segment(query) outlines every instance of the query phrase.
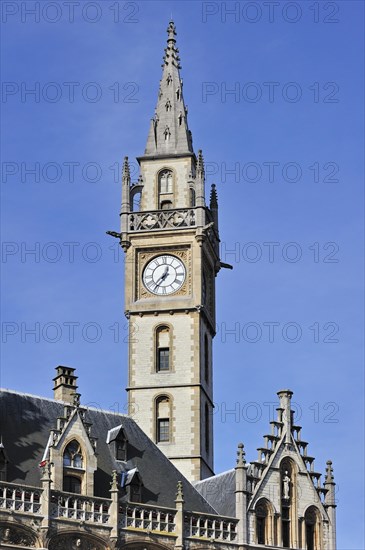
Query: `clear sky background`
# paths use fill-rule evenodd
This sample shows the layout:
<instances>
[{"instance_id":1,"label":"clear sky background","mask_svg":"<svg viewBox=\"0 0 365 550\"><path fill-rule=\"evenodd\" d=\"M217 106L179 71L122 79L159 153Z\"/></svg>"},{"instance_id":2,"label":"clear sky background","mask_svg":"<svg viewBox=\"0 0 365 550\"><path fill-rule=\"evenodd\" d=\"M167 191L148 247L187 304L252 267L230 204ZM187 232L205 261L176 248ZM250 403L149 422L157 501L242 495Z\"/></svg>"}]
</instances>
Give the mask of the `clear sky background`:
<instances>
[{"instance_id":1,"label":"clear sky background","mask_svg":"<svg viewBox=\"0 0 365 550\"><path fill-rule=\"evenodd\" d=\"M81 2L73 8L44 1L38 17L27 12L35 3L3 2L2 75L3 80L2 165L2 387L51 397L54 368L59 364L76 367L83 403L115 410L125 411L127 376L127 327L123 312L123 254L105 230L118 230L121 189L118 165L127 154L135 171L135 157L143 153L149 125L155 107L167 24L172 14L177 27L185 95L195 150L202 147L207 165L207 184L218 184L223 261L234 265L233 271L221 270L217 279L217 335L214 342L215 410L215 468L217 472L234 467L237 442L244 441L248 460L255 459L280 389L292 388L304 439L309 442L309 454L316 457L315 469L323 472L326 459L333 459L338 499L338 549L363 550L363 241L363 3L359 1L271 3L259 2Z\"/></svg>"}]
</instances>

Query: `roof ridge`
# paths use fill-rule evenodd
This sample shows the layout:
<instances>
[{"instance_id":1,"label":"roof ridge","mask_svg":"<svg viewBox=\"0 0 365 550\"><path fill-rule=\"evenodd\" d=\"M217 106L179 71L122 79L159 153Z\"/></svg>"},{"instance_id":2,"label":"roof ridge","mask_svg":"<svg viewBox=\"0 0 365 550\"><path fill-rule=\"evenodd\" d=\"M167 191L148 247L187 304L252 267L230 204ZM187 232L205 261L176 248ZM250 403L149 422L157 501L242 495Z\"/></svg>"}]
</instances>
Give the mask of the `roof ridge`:
<instances>
[{"instance_id":1,"label":"roof ridge","mask_svg":"<svg viewBox=\"0 0 365 550\"><path fill-rule=\"evenodd\" d=\"M65 401L56 400L51 398L14 390L9 389L0 387L0 392L6 392L11 394L15 394L21 396L30 397L41 400L59 404L62 405L71 405ZM128 415L124 413L121 413L97 407L90 406L81 404L81 408L87 409L87 410L103 412L112 415L124 418L128 417Z\"/></svg>"},{"instance_id":2,"label":"roof ridge","mask_svg":"<svg viewBox=\"0 0 365 550\"><path fill-rule=\"evenodd\" d=\"M204 479L193 482L192 485L195 487L197 484L202 483L207 481L212 480L227 474L230 473L234 472L236 470L233 468L230 469L219 473Z\"/></svg>"}]
</instances>

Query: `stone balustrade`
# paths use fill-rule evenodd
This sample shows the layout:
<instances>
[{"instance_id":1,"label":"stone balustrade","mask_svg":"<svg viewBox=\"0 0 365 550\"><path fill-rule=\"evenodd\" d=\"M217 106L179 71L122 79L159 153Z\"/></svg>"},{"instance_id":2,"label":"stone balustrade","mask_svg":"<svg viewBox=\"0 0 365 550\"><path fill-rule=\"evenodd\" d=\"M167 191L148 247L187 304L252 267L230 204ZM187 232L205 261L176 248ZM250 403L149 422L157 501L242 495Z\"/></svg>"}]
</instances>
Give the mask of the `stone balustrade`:
<instances>
[{"instance_id":1,"label":"stone balustrade","mask_svg":"<svg viewBox=\"0 0 365 550\"><path fill-rule=\"evenodd\" d=\"M108 525L110 518L110 511L111 501L112 500L94 497L87 497L80 495L58 491L52 491L50 515L52 519L65 519L70 520L83 521L92 523Z\"/></svg>"},{"instance_id":2,"label":"stone balustrade","mask_svg":"<svg viewBox=\"0 0 365 550\"><path fill-rule=\"evenodd\" d=\"M176 510L172 509L145 505L137 505L129 504L120 506L120 518L119 527L122 529L134 529L159 532L164 533L175 534L176 528L175 520L176 514Z\"/></svg>"},{"instance_id":3,"label":"stone balustrade","mask_svg":"<svg viewBox=\"0 0 365 550\"><path fill-rule=\"evenodd\" d=\"M217 541L230 542L237 542L237 526L238 520L233 518L219 517L212 515L193 513L185 513L185 538L197 538L212 539Z\"/></svg>"},{"instance_id":4,"label":"stone balustrade","mask_svg":"<svg viewBox=\"0 0 365 550\"><path fill-rule=\"evenodd\" d=\"M195 208L186 208L184 209L161 210L145 212L133 212L128 215L128 232L147 231L193 227L196 225Z\"/></svg>"},{"instance_id":5,"label":"stone balustrade","mask_svg":"<svg viewBox=\"0 0 365 550\"><path fill-rule=\"evenodd\" d=\"M113 527L112 523L118 526L118 530L125 531L153 532L157 534L168 535L175 537L179 537L179 530L177 526L178 509L159 507L135 503L121 504L116 503L113 514L113 500L104 498L92 497L52 490L50 495L49 518L54 521L84 522L95 527ZM183 515L184 521L184 537L194 539L207 539L219 541L226 543L237 543L237 520L233 518L219 517L212 515L184 511ZM0 482L0 510L12 513L27 513L42 516L42 490L35 487L21 486L15 484Z\"/></svg>"},{"instance_id":6,"label":"stone balustrade","mask_svg":"<svg viewBox=\"0 0 365 550\"><path fill-rule=\"evenodd\" d=\"M42 490L34 487L14 484L10 483L0 482L0 509L22 513L22 512L34 514L41 514L41 502L40 504Z\"/></svg>"}]
</instances>

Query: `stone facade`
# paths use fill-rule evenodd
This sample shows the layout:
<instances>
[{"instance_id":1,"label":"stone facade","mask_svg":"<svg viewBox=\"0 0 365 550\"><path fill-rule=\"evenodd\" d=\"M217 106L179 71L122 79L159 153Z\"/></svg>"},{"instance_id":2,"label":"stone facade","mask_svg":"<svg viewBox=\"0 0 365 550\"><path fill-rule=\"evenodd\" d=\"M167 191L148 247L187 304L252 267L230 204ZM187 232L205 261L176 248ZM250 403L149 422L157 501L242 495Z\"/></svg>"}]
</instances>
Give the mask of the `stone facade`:
<instances>
[{"instance_id":1,"label":"stone facade","mask_svg":"<svg viewBox=\"0 0 365 550\"><path fill-rule=\"evenodd\" d=\"M54 383L54 400L8 391L1 392L2 417L0 452L0 544L7 550L34 548L56 550L101 550L114 549L147 550L253 550L263 548L275 549L336 550L336 501L332 463L327 461L324 483L314 467L314 458L308 454L308 443L301 439L301 427L294 424L290 390L278 391L277 418L272 421L256 460L246 462L243 444L239 444L236 462L232 459L232 469L215 476L213 472L213 374L212 343L215 333L215 278L221 267L230 267L219 260L218 204L215 185L206 201L203 155L194 153L183 96L175 27L170 21L156 111L151 123L144 156L140 157L140 178L132 184L127 157L123 166L121 231L108 233L118 238L125 252L125 312L129 322L129 415L82 407L73 367L58 366ZM135 208L139 196L140 209Z\"/></svg>"},{"instance_id":2,"label":"stone facade","mask_svg":"<svg viewBox=\"0 0 365 550\"><path fill-rule=\"evenodd\" d=\"M212 340L215 333L214 280L221 266L218 253L219 236L216 211L218 203L206 205L204 166L202 154L195 156L187 123L187 112L184 102L179 67L178 51L175 44L175 26L171 23L168 29L168 39L155 115L152 121L144 156L139 158L140 176L135 185L130 181L128 161L124 162L120 241L126 253L125 284L125 307L130 326L129 359L129 411L141 427L188 479L197 480L213 475L213 451L212 438L213 429ZM165 256L178 259L184 264L185 276L182 285L165 294L158 294L158 280L154 281L156 292L147 286L143 278L148 264ZM156 365L156 358L159 352L155 331L164 326L168 327L170 334L170 345L164 348L169 362L168 368L162 371ZM158 430L159 417L156 402L160 396L167 396L171 413L165 420L169 425L170 434L167 441L160 441ZM135 190L140 194L140 211L132 212Z\"/></svg>"},{"instance_id":3,"label":"stone facade","mask_svg":"<svg viewBox=\"0 0 365 550\"><path fill-rule=\"evenodd\" d=\"M272 421L263 447L259 447L257 460L246 463L243 445L239 444L235 468L192 485L173 465L130 416L82 407L78 401L63 402L4 391L1 395L2 419L13 419L8 431L3 427L6 446L2 445L0 454L5 467L0 484L0 539L2 548L41 548L58 549L87 548L101 550L120 548L202 549L206 548L247 550L265 547L316 550L336 550L336 513L335 486L331 461L327 463L325 479L314 468L314 458L307 453L308 444L301 439L301 427L293 424L294 415L290 405L292 391L280 391L277 419ZM80 443L77 452L81 457L70 462L67 450L74 441ZM79 489L68 490L69 477L80 480ZM20 409L23 415L14 415Z\"/></svg>"}]
</instances>

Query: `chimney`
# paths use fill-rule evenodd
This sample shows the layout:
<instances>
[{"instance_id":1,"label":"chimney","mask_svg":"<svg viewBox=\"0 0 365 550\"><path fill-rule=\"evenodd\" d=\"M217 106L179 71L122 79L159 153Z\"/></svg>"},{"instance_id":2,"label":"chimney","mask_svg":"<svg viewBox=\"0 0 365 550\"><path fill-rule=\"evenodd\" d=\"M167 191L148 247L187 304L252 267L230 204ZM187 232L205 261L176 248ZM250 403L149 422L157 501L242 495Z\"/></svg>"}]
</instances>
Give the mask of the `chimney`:
<instances>
[{"instance_id":1,"label":"chimney","mask_svg":"<svg viewBox=\"0 0 365 550\"><path fill-rule=\"evenodd\" d=\"M77 386L76 382L78 377L74 375L75 369L70 367L62 366L56 367L57 375L54 379L54 399L57 401L62 401L72 405L74 404L78 386Z\"/></svg>"}]
</instances>

